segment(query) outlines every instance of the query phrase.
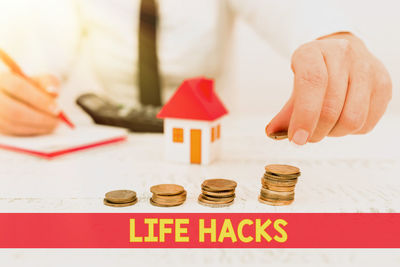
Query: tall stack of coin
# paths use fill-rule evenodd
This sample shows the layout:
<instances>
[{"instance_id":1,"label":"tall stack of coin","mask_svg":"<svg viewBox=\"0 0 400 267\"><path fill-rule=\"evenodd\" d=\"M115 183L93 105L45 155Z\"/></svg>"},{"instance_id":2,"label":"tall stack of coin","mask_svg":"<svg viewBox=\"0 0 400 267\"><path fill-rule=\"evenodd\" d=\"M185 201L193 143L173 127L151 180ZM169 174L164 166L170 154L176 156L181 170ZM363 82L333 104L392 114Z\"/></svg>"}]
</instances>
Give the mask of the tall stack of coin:
<instances>
[{"instance_id":1,"label":"tall stack of coin","mask_svg":"<svg viewBox=\"0 0 400 267\"><path fill-rule=\"evenodd\" d=\"M266 172L261 180L262 186L259 198L260 202L265 204L277 206L283 205L287 205L291 204L294 200L294 192L298 177L300 176L300 171L297 167L286 165L272 164L265 167Z\"/></svg>"},{"instance_id":2,"label":"tall stack of coin","mask_svg":"<svg viewBox=\"0 0 400 267\"><path fill-rule=\"evenodd\" d=\"M203 205L213 207L224 207L233 204L235 196L235 189L237 185L236 181L224 179L208 179L203 182L201 186L202 192L198 198L198 202Z\"/></svg>"},{"instance_id":3,"label":"tall stack of coin","mask_svg":"<svg viewBox=\"0 0 400 267\"><path fill-rule=\"evenodd\" d=\"M183 187L179 185L173 184L161 184L150 187L150 190L153 194L151 200L150 198L150 203L155 206L162 207L169 207L178 206L184 203L185 202L187 193Z\"/></svg>"},{"instance_id":4,"label":"tall stack of coin","mask_svg":"<svg viewBox=\"0 0 400 267\"><path fill-rule=\"evenodd\" d=\"M103 203L108 206L117 207L123 207L130 206L136 204L137 201L136 192L131 190L115 190L109 192L105 194L105 199L104 197Z\"/></svg>"}]
</instances>

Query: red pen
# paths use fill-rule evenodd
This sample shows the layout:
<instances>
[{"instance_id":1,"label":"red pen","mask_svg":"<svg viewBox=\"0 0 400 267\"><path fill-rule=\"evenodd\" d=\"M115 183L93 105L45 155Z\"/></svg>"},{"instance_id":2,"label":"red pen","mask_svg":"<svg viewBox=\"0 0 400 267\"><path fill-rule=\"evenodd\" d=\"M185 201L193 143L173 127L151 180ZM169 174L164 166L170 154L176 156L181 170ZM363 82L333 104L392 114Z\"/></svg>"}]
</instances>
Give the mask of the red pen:
<instances>
[{"instance_id":1,"label":"red pen","mask_svg":"<svg viewBox=\"0 0 400 267\"><path fill-rule=\"evenodd\" d=\"M20 76L33 85L43 91L47 91L43 88L42 88L40 84L39 84L35 81L25 74L15 61L5 52L1 49L0 50L0 58L8 67L12 72ZM58 117L64 122L71 128L75 128L75 125L68 118L65 114L65 113L60 110L58 113Z\"/></svg>"}]
</instances>

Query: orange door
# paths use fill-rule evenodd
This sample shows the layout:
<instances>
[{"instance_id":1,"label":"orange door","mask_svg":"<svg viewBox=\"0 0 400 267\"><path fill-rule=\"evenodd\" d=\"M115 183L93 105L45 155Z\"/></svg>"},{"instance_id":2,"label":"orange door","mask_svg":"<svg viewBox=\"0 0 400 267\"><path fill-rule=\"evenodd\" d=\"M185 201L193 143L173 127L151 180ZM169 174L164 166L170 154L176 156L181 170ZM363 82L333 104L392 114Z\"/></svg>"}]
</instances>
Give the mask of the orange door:
<instances>
[{"instance_id":1,"label":"orange door","mask_svg":"<svg viewBox=\"0 0 400 267\"><path fill-rule=\"evenodd\" d=\"M190 145L190 161L191 163L200 164L201 162L201 130L199 129L191 129L190 134L191 138Z\"/></svg>"}]
</instances>

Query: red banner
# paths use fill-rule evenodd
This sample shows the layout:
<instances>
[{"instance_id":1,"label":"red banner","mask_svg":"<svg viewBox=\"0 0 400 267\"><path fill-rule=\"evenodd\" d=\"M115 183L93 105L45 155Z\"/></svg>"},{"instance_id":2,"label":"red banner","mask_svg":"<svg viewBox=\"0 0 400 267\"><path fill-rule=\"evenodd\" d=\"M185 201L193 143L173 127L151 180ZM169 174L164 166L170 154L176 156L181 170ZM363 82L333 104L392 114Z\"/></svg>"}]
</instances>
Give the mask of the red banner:
<instances>
[{"instance_id":1,"label":"red banner","mask_svg":"<svg viewBox=\"0 0 400 267\"><path fill-rule=\"evenodd\" d=\"M396 213L0 213L0 248L7 248L400 248L400 214Z\"/></svg>"}]
</instances>

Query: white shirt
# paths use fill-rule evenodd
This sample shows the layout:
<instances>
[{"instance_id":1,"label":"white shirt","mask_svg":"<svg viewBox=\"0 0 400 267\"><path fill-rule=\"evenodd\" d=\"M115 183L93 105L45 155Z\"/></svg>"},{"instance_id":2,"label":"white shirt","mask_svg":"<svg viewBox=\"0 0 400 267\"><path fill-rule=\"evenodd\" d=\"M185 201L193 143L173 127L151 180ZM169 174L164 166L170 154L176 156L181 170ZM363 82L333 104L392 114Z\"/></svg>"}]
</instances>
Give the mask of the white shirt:
<instances>
[{"instance_id":1,"label":"white shirt","mask_svg":"<svg viewBox=\"0 0 400 267\"><path fill-rule=\"evenodd\" d=\"M105 93L117 102L133 105L137 102L137 60L139 13L140 0L6 0L0 2L0 46L17 59L28 73L47 72L54 73L67 78L77 59L83 57L88 58L90 67L96 75ZM324 1L308 0L281 0L159 0L158 55L163 88L162 93L165 102L184 78L202 75L217 79L221 70L221 62L229 42L232 22L235 17L242 17L266 40L275 48L286 55L290 55L300 44L331 33L341 31L352 31L348 23Z\"/></svg>"}]
</instances>

